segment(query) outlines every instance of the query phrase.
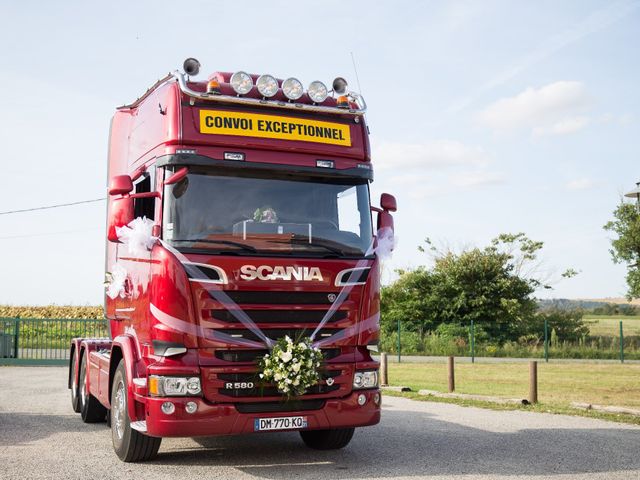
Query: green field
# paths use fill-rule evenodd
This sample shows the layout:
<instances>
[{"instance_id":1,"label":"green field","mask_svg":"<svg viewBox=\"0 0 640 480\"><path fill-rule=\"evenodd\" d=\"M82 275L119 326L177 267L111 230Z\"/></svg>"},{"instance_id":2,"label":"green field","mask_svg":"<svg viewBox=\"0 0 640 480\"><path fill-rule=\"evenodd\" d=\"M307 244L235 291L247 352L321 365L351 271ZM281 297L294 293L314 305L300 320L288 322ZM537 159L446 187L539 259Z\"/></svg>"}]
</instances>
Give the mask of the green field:
<instances>
[{"instance_id":1,"label":"green field","mask_svg":"<svg viewBox=\"0 0 640 480\"><path fill-rule=\"evenodd\" d=\"M588 363L554 364L538 363L538 396L541 403L553 406L566 407L572 402L585 402L594 404L622 406L640 408L640 364L604 364ZM477 394L520 399L528 398L528 363L498 363L496 364L457 364L455 368L457 393ZM447 368L445 362L441 364L389 364L389 384L394 385L406 385L414 390L427 389L447 392Z\"/></svg>"},{"instance_id":2,"label":"green field","mask_svg":"<svg viewBox=\"0 0 640 480\"><path fill-rule=\"evenodd\" d=\"M640 336L640 316L611 316L585 315L584 318L589 327L591 336L598 336L615 337L619 336L619 329L620 321L623 321L623 332L625 336Z\"/></svg>"}]
</instances>

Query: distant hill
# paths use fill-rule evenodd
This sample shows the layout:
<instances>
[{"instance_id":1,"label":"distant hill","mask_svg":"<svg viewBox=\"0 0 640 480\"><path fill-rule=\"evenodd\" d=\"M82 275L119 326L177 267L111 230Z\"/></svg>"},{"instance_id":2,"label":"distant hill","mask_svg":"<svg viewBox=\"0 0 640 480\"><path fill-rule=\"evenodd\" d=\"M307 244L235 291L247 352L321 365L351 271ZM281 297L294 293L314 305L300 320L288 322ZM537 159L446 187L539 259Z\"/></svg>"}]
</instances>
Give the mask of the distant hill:
<instances>
[{"instance_id":1,"label":"distant hill","mask_svg":"<svg viewBox=\"0 0 640 480\"><path fill-rule=\"evenodd\" d=\"M558 308L556 309L569 310L579 308L587 310L599 307L608 304L613 304L621 306L627 306L631 305L640 306L640 300L637 299L631 302L621 297L609 297L611 298L591 299L567 299L563 298L555 299L539 299L538 302L539 308L543 309Z\"/></svg>"},{"instance_id":2,"label":"distant hill","mask_svg":"<svg viewBox=\"0 0 640 480\"><path fill-rule=\"evenodd\" d=\"M630 301L623 297L606 297L599 299L575 299L581 301L591 301L601 303L611 303L619 305L635 305L640 306L640 299L634 299Z\"/></svg>"}]
</instances>

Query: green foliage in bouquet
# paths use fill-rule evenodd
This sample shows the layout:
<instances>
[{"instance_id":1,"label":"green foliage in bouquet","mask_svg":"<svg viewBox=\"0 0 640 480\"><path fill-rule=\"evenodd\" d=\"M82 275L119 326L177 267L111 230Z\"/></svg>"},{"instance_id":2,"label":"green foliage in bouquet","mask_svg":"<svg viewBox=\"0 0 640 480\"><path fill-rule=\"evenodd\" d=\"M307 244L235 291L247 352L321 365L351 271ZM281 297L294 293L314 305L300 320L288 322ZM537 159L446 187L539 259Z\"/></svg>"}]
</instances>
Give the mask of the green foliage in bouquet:
<instances>
[{"instance_id":1,"label":"green foliage in bouquet","mask_svg":"<svg viewBox=\"0 0 640 480\"><path fill-rule=\"evenodd\" d=\"M323 357L319 348L312 346L312 341L309 337L296 343L287 335L275 344L270 354L266 354L259 362L260 372L259 376L262 381L273 383L286 398L303 395L306 389L318 383L320 377L319 370Z\"/></svg>"}]
</instances>

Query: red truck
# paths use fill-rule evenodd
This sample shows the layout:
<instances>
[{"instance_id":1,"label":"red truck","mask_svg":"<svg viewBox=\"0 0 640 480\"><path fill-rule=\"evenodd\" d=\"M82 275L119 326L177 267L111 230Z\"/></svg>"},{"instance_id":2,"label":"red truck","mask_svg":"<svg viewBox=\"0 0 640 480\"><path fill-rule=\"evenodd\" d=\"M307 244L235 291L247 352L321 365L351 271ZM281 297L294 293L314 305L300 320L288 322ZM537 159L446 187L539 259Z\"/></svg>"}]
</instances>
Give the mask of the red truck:
<instances>
[{"instance_id":1,"label":"red truck","mask_svg":"<svg viewBox=\"0 0 640 480\"><path fill-rule=\"evenodd\" d=\"M143 461L156 457L162 437L214 436L297 429L306 445L318 449L336 449L348 445L356 427L378 424L380 417L379 363L372 358L379 339L381 232L393 232L394 197L383 193L380 209L370 205L369 184L373 178L364 99L338 77L330 90L320 82L313 82L306 91L296 78L281 80L268 75L216 72L205 81L195 81L201 64L189 58L182 69L162 78L133 103L118 108L112 120L109 139L107 232L105 268L110 279L104 305L110 338L76 338L71 343L68 384L73 408L86 423L107 421L111 428L114 451L122 461ZM262 378L258 365L279 338L310 338L323 354L317 382L293 398Z\"/></svg>"}]
</instances>

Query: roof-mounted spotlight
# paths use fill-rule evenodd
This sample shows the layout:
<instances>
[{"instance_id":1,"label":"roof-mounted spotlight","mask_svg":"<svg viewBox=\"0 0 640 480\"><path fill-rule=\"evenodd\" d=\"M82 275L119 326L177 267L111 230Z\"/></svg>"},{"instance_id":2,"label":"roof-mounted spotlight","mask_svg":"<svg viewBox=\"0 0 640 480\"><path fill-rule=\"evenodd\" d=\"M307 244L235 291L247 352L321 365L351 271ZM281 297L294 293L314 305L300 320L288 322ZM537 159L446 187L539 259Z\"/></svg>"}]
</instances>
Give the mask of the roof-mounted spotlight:
<instances>
[{"instance_id":1,"label":"roof-mounted spotlight","mask_svg":"<svg viewBox=\"0 0 640 480\"><path fill-rule=\"evenodd\" d=\"M344 78L340 77L338 77L334 79L332 86L334 92L339 95L346 95L348 91L348 86L347 82Z\"/></svg>"},{"instance_id":2,"label":"roof-mounted spotlight","mask_svg":"<svg viewBox=\"0 0 640 480\"><path fill-rule=\"evenodd\" d=\"M303 86L300 81L295 78L291 77L282 82L282 90L285 96L289 99L294 101L299 99L303 95L304 91Z\"/></svg>"},{"instance_id":3,"label":"roof-mounted spotlight","mask_svg":"<svg viewBox=\"0 0 640 480\"><path fill-rule=\"evenodd\" d=\"M198 60L194 58L188 58L184 61L183 65L183 69L186 74L190 76L195 76L199 73L200 67L201 66Z\"/></svg>"},{"instance_id":4,"label":"roof-mounted spotlight","mask_svg":"<svg viewBox=\"0 0 640 480\"><path fill-rule=\"evenodd\" d=\"M326 86L322 82L318 81L313 81L309 86L307 90L308 95L314 103L322 103L327 98L328 94L328 90Z\"/></svg>"},{"instance_id":5,"label":"roof-mounted spotlight","mask_svg":"<svg viewBox=\"0 0 640 480\"><path fill-rule=\"evenodd\" d=\"M253 87L253 80L250 75L243 71L239 71L234 73L231 77L230 82L232 87L237 94L242 95L249 93Z\"/></svg>"},{"instance_id":6,"label":"roof-mounted spotlight","mask_svg":"<svg viewBox=\"0 0 640 480\"><path fill-rule=\"evenodd\" d=\"M262 74L257 80L256 84L259 92L263 97L268 98L273 97L278 91L279 86L277 80L273 76L266 74Z\"/></svg>"}]
</instances>

